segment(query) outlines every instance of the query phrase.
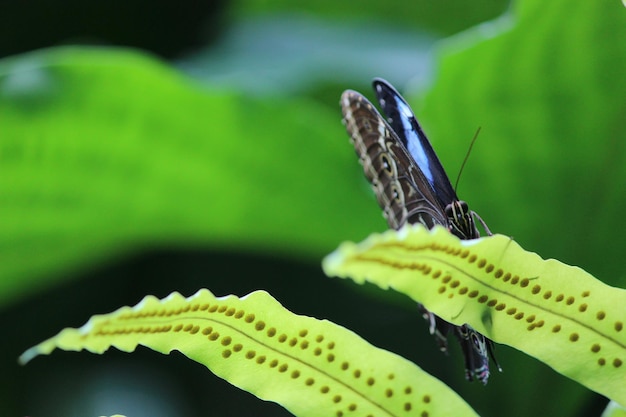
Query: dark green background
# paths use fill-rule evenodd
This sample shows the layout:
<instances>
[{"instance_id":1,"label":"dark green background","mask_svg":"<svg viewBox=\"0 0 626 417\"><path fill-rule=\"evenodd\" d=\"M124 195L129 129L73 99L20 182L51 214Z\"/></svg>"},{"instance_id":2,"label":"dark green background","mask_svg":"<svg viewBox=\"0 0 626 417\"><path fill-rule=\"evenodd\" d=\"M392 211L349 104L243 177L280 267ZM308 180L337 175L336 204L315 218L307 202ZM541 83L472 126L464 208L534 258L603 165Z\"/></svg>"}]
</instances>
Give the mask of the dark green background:
<instances>
[{"instance_id":1,"label":"dark green background","mask_svg":"<svg viewBox=\"0 0 626 417\"><path fill-rule=\"evenodd\" d=\"M477 127L482 129L457 190L495 231L512 236L527 249L584 268L609 284L626 287L621 261L626 239L624 218L626 82L626 10L620 1L581 2L525 0L510 4L500 1L337 2L319 1L296 7L290 2L179 2L174 6L149 2L35 3L26 9L19 1L4 2L0 13L0 117L0 325L4 332L0 361L0 415L63 416L124 414L129 416L290 415L278 405L260 401L222 381L178 353L166 358L143 348L131 355L112 351L103 356L58 352L21 367L15 361L22 351L67 326L81 326L91 315L138 302L146 293L162 297L175 290L189 296L202 286L221 296L265 289L292 311L334 321L356 331L371 342L409 358L453 387L483 416L598 416L607 401L505 345L496 350L505 372L493 375L486 387L464 382L460 350L454 346L449 358L439 353L413 303L406 298L322 276L320 260L343 240L359 240L386 227L341 124L338 98L345 88L357 89L371 98L370 79L377 75L388 79L407 95L453 182Z\"/></svg>"}]
</instances>

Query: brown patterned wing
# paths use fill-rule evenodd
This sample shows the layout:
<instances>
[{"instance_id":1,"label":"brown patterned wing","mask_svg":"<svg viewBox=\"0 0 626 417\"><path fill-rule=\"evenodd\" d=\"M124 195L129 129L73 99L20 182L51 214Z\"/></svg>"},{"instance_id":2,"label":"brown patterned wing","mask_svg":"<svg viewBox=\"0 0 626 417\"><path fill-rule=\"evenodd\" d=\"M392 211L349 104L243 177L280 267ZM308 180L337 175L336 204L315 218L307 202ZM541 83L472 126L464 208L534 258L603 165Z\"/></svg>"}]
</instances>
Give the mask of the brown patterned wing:
<instances>
[{"instance_id":1,"label":"brown patterned wing","mask_svg":"<svg viewBox=\"0 0 626 417\"><path fill-rule=\"evenodd\" d=\"M372 186L389 227L397 230L406 223L420 222L431 229L435 224L447 225L444 208L440 204L428 182L419 168L413 161L409 153L396 134L372 104L358 92L347 90L340 96L344 123L366 175Z\"/></svg>"}]
</instances>

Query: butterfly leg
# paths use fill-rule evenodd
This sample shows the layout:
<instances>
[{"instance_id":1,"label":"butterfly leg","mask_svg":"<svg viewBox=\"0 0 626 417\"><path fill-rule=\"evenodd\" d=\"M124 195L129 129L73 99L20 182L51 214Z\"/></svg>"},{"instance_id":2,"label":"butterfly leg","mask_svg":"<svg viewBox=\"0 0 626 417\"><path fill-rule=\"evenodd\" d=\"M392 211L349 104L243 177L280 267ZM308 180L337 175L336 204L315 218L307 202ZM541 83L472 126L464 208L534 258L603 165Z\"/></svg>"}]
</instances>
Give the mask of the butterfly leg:
<instances>
[{"instance_id":1,"label":"butterfly leg","mask_svg":"<svg viewBox=\"0 0 626 417\"><path fill-rule=\"evenodd\" d=\"M428 322L430 335L433 335L439 348L443 353L448 354L448 349L447 336L452 327L451 324L443 320L426 309L422 304L418 304L418 309L422 315L423 318Z\"/></svg>"},{"instance_id":2,"label":"butterfly leg","mask_svg":"<svg viewBox=\"0 0 626 417\"><path fill-rule=\"evenodd\" d=\"M495 357L495 345L491 339L485 338L487 348L489 355L489 356L496 366L499 372L502 372L502 369Z\"/></svg>"}]
</instances>

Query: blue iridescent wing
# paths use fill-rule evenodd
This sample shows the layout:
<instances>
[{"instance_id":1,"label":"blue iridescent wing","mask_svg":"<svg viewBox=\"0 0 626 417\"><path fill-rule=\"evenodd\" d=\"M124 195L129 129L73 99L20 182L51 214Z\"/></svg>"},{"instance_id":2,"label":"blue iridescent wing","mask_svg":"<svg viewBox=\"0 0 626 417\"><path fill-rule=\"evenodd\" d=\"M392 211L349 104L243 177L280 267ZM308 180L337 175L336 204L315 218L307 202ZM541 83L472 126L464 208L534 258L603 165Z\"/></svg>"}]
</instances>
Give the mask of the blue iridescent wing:
<instances>
[{"instance_id":1,"label":"blue iridescent wing","mask_svg":"<svg viewBox=\"0 0 626 417\"><path fill-rule=\"evenodd\" d=\"M424 132L407 102L389 83L377 77L372 83L378 100L388 123L406 148L416 164L420 168L442 207L445 207L458 199L445 171Z\"/></svg>"}]
</instances>

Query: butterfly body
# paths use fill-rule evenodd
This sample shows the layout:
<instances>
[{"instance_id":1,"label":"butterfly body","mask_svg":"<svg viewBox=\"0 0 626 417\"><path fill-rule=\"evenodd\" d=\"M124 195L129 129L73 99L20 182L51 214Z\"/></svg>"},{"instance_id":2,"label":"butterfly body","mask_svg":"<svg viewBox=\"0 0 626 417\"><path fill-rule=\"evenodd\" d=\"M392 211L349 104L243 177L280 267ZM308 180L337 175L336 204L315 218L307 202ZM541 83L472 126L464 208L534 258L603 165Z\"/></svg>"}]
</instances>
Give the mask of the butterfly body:
<instances>
[{"instance_id":1,"label":"butterfly body","mask_svg":"<svg viewBox=\"0 0 626 417\"><path fill-rule=\"evenodd\" d=\"M486 227L464 201L459 200L436 154L409 106L396 90L384 80L375 78L373 85L380 105L387 118L385 119L367 99L357 92L348 90L343 93L341 103L345 124L365 173L373 188L388 225L395 230L407 223L411 224L419 222L430 228L437 224L447 227L450 232L461 239L475 239L480 235L475 223L475 216ZM422 306L418 305L442 351L447 352L447 335L451 330L459 341L465 358L466 376L470 381L476 379L486 384L489 376L489 356L493 357L491 341L467 325L457 326L449 323L431 313Z\"/></svg>"}]
</instances>

